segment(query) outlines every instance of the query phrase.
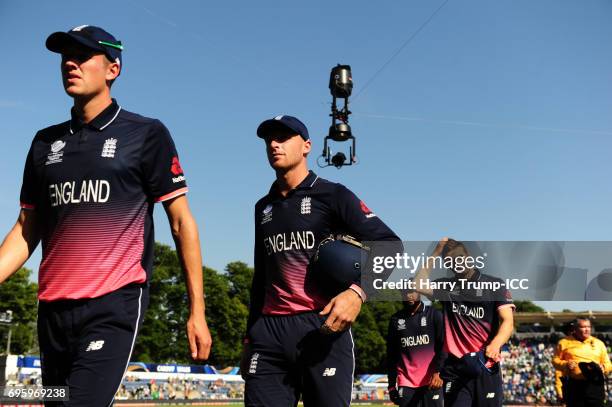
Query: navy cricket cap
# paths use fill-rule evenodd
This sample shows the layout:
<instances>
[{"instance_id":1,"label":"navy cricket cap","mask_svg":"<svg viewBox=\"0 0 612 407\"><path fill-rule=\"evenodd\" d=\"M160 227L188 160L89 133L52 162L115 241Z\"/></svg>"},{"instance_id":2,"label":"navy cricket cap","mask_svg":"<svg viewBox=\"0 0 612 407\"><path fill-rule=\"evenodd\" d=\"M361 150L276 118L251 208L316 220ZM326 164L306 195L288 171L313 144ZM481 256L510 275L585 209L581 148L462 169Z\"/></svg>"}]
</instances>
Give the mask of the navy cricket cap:
<instances>
[{"instance_id":1,"label":"navy cricket cap","mask_svg":"<svg viewBox=\"0 0 612 407\"><path fill-rule=\"evenodd\" d=\"M259 138L264 138L271 132L275 130L288 130L301 136L305 140L309 140L309 135L306 126L298 119L292 116L286 115L279 115L271 119L266 120L259 125L257 129L257 134Z\"/></svg>"},{"instance_id":2,"label":"navy cricket cap","mask_svg":"<svg viewBox=\"0 0 612 407\"><path fill-rule=\"evenodd\" d=\"M50 51L62 54L67 46L77 44L103 53L107 56L109 60L121 64L121 52L123 48L122 44L111 34L99 27L87 25L80 25L66 32L56 32L50 35L46 41L46 46Z\"/></svg>"}]
</instances>

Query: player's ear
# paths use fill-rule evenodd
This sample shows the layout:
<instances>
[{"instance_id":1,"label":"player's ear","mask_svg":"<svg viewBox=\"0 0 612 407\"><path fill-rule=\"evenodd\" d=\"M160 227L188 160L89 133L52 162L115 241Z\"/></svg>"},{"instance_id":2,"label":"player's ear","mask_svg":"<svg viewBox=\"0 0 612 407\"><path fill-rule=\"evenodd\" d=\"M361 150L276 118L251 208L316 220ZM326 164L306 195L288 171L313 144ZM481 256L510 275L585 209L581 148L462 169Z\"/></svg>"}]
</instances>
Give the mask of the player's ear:
<instances>
[{"instance_id":1,"label":"player's ear","mask_svg":"<svg viewBox=\"0 0 612 407\"><path fill-rule=\"evenodd\" d=\"M107 66L106 73L106 80L111 82L115 80L119 75L120 73L120 64L116 62L109 62Z\"/></svg>"},{"instance_id":2,"label":"player's ear","mask_svg":"<svg viewBox=\"0 0 612 407\"><path fill-rule=\"evenodd\" d=\"M312 143L310 139L306 140L305 139L303 146L303 154L308 155L310 152L312 147Z\"/></svg>"}]
</instances>

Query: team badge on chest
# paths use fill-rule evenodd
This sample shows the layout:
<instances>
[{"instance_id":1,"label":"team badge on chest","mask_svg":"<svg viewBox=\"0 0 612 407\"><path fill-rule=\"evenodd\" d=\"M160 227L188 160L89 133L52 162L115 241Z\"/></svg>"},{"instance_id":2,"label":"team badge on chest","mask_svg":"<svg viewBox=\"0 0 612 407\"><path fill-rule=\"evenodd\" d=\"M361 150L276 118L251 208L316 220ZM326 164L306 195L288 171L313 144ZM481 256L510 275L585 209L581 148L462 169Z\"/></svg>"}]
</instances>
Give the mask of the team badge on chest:
<instances>
[{"instance_id":1,"label":"team badge on chest","mask_svg":"<svg viewBox=\"0 0 612 407\"><path fill-rule=\"evenodd\" d=\"M102 149L101 156L101 157L106 158L114 158L115 156L116 151L117 147L117 139L113 138L108 138L105 142Z\"/></svg>"},{"instance_id":2,"label":"team badge on chest","mask_svg":"<svg viewBox=\"0 0 612 407\"><path fill-rule=\"evenodd\" d=\"M300 206L300 210L301 214L305 215L306 214L310 214L311 212L311 197L305 196L301 201Z\"/></svg>"}]
</instances>

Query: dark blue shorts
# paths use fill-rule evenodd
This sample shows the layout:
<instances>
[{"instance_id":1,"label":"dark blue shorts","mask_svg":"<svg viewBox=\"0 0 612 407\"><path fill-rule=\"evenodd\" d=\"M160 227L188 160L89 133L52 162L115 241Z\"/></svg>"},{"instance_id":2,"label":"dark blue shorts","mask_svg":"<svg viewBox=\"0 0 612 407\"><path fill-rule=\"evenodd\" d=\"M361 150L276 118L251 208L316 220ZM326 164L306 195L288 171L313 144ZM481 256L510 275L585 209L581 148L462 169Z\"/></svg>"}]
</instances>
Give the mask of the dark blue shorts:
<instances>
[{"instance_id":1,"label":"dark blue shorts","mask_svg":"<svg viewBox=\"0 0 612 407\"><path fill-rule=\"evenodd\" d=\"M416 388L401 386L398 389L400 397L400 407L443 407L443 394L442 389L430 390L427 386Z\"/></svg>"},{"instance_id":2,"label":"dark blue shorts","mask_svg":"<svg viewBox=\"0 0 612 407\"><path fill-rule=\"evenodd\" d=\"M42 381L45 386L69 386L69 400L59 405L80 406L107 406L111 404L126 371L136 338L137 328L141 325L148 302L148 289L142 285L131 284L104 296L92 299L66 300L39 303L38 320L38 334L41 353Z\"/></svg>"},{"instance_id":3,"label":"dark blue shorts","mask_svg":"<svg viewBox=\"0 0 612 407\"><path fill-rule=\"evenodd\" d=\"M481 374L476 377L467 377L462 372L462 362L450 354L445 362L441 375L444 381L444 403L445 407L501 407L503 400L503 393L501 369L496 369L495 373L489 373L483 368Z\"/></svg>"},{"instance_id":4,"label":"dark blue shorts","mask_svg":"<svg viewBox=\"0 0 612 407\"><path fill-rule=\"evenodd\" d=\"M288 316L261 316L253 325L249 333L250 345L250 364L246 373L245 403L247 407L265 406L269 407L286 406L296 406L301 396L305 407L336 407L349 406L352 392L354 369L354 345L351 330L331 335L320 334L319 329L327 317L320 316L314 312Z\"/></svg>"}]
</instances>

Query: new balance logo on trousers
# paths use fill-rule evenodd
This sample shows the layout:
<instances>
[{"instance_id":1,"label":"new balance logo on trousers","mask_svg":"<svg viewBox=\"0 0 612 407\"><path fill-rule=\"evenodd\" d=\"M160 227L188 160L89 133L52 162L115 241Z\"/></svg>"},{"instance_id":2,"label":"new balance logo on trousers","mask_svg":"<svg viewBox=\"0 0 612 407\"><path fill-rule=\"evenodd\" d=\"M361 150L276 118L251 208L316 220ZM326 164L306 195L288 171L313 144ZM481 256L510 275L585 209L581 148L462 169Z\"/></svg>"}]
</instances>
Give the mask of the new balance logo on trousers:
<instances>
[{"instance_id":1,"label":"new balance logo on trousers","mask_svg":"<svg viewBox=\"0 0 612 407\"><path fill-rule=\"evenodd\" d=\"M325 368L325 369L322 376L334 376L336 372L336 368Z\"/></svg>"},{"instance_id":2,"label":"new balance logo on trousers","mask_svg":"<svg viewBox=\"0 0 612 407\"><path fill-rule=\"evenodd\" d=\"M103 340L99 340L95 341L91 341L88 346L86 350L86 352L99 350L102 349L103 346L105 341Z\"/></svg>"}]
</instances>

